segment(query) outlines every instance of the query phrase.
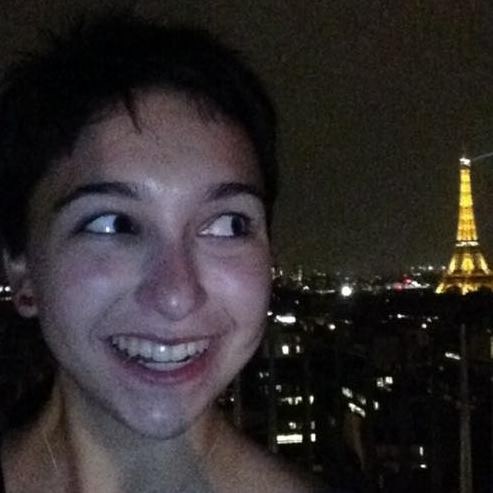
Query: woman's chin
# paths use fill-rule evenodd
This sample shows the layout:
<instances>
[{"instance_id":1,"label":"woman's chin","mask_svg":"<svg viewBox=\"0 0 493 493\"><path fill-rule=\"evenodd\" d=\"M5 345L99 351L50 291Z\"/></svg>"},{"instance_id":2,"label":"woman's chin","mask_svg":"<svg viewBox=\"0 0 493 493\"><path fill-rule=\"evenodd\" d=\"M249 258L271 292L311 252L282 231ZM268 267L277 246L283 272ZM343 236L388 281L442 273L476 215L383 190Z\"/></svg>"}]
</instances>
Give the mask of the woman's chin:
<instances>
[{"instance_id":1,"label":"woman's chin","mask_svg":"<svg viewBox=\"0 0 493 493\"><path fill-rule=\"evenodd\" d=\"M202 405L200 408L195 409L191 406L170 406L168 405L145 410L146 411L132 409L125 412L119 412L117 416L118 421L126 427L126 429L139 436L157 440L166 440L176 438L193 428L199 427L201 422L205 419L210 412L210 407L204 409Z\"/></svg>"}]
</instances>

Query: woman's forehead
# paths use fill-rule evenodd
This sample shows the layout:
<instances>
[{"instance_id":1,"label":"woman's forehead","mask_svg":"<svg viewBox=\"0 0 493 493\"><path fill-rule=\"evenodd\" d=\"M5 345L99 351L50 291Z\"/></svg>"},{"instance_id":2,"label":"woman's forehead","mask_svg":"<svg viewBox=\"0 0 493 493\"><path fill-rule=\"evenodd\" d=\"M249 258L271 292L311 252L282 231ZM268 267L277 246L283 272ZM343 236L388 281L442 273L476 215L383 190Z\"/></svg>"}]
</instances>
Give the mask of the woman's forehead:
<instances>
[{"instance_id":1,"label":"woman's forehead","mask_svg":"<svg viewBox=\"0 0 493 493\"><path fill-rule=\"evenodd\" d=\"M161 159L166 163L173 153L190 154L201 153L204 160L212 157L220 163L237 160L244 161L249 168L256 160L253 146L244 130L238 125L226 118L219 115L209 118L199 111L196 105L179 95L153 92L141 96L136 100L135 111L132 115L125 107L119 106L107 117L83 130L69 159L90 162L101 162L124 161L128 158L136 161L144 155Z\"/></svg>"},{"instance_id":2,"label":"woman's forehead","mask_svg":"<svg viewBox=\"0 0 493 493\"><path fill-rule=\"evenodd\" d=\"M226 119L206 119L182 98L154 93L138 99L136 107L137 126L133 117L122 107L98 122L87 127L80 136L72 153L58 163L38 187L50 193L48 200L81 184L116 180L152 187L185 187L189 190L194 187L205 189L212 184L235 182L250 184L262 189L262 179L253 145L242 128Z\"/></svg>"}]
</instances>

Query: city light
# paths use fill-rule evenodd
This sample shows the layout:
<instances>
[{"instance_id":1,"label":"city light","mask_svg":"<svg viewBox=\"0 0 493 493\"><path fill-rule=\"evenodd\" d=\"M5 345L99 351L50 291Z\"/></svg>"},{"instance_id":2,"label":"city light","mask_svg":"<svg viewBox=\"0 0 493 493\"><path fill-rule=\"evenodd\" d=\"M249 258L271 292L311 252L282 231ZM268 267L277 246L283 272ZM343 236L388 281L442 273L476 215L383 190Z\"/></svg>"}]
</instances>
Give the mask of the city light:
<instances>
[{"instance_id":1,"label":"city light","mask_svg":"<svg viewBox=\"0 0 493 493\"><path fill-rule=\"evenodd\" d=\"M344 396L349 398L353 398L353 394L352 390L346 387L343 387L341 390L341 392Z\"/></svg>"},{"instance_id":2,"label":"city light","mask_svg":"<svg viewBox=\"0 0 493 493\"><path fill-rule=\"evenodd\" d=\"M303 400L302 396L288 396L279 398L279 403L285 403L289 405L293 405L295 406L301 404L302 404Z\"/></svg>"},{"instance_id":3,"label":"city light","mask_svg":"<svg viewBox=\"0 0 493 493\"><path fill-rule=\"evenodd\" d=\"M291 434L278 434L276 438L277 444L298 444L303 442L303 435L299 433L295 433Z\"/></svg>"},{"instance_id":4,"label":"city light","mask_svg":"<svg viewBox=\"0 0 493 493\"><path fill-rule=\"evenodd\" d=\"M394 381L392 376L386 376L384 377L380 377L376 379L376 383L377 387L389 391L391 390L391 386L393 385Z\"/></svg>"},{"instance_id":5,"label":"city light","mask_svg":"<svg viewBox=\"0 0 493 493\"><path fill-rule=\"evenodd\" d=\"M354 403L350 402L348 405L348 406L352 413L357 414L364 418L366 416L366 412L359 406Z\"/></svg>"},{"instance_id":6,"label":"city light","mask_svg":"<svg viewBox=\"0 0 493 493\"><path fill-rule=\"evenodd\" d=\"M295 324L297 320L295 316L291 314L288 314L284 315L276 315L275 320L280 323L286 325L290 325Z\"/></svg>"},{"instance_id":7,"label":"city light","mask_svg":"<svg viewBox=\"0 0 493 493\"><path fill-rule=\"evenodd\" d=\"M459 354L452 352L446 352L445 355L445 357L449 359L460 360L461 358Z\"/></svg>"},{"instance_id":8,"label":"city light","mask_svg":"<svg viewBox=\"0 0 493 493\"><path fill-rule=\"evenodd\" d=\"M441 294L453 289L460 291L462 295L485 288L493 289L493 275L479 247L478 236L476 225L471 180L471 160L463 156L460 160L460 167L459 172L460 178L458 223L455 247L448 268L444 273L435 293ZM492 154L488 153L474 158L475 161L488 157Z\"/></svg>"},{"instance_id":9,"label":"city light","mask_svg":"<svg viewBox=\"0 0 493 493\"><path fill-rule=\"evenodd\" d=\"M341 288L340 293L343 297L350 297L353 293L353 289L351 286L347 285L343 285Z\"/></svg>"}]
</instances>

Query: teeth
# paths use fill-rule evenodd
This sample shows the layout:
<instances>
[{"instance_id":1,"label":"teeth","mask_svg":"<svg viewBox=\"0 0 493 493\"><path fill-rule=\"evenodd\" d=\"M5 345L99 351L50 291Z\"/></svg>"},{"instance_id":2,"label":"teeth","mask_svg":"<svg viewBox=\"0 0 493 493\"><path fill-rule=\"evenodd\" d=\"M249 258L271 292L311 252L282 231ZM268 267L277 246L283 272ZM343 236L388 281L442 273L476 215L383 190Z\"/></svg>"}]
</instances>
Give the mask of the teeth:
<instances>
[{"instance_id":1,"label":"teeth","mask_svg":"<svg viewBox=\"0 0 493 493\"><path fill-rule=\"evenodd\" d=\"M203 353L209 347L209 341L205 339L181 344L170 345L158 343L149 340L126 336L113 336L111 340L112 345L120 351L125 353L131 358L140 358L149 362L164 363L173 363L180 362Z\"/></svg>"}]
</instances>

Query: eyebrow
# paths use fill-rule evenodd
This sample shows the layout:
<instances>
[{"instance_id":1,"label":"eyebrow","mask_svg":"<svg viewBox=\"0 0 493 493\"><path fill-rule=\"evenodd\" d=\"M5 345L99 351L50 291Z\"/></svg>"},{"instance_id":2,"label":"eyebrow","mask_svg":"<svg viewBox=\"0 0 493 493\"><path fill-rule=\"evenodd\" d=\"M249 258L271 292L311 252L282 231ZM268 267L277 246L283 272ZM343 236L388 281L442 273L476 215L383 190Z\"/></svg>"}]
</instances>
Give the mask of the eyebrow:
<instances>
[{"instance_id":1,"label":"eyebrow","mask_svg":"<svg viewBox=\"0 0 493 493\"><path fill-rule=\"evenodd\" d=\"M58 212L80 198L92 195L110 195L139 200L141 199L136 186L128 183L114 181L112 182L104 182L81 185L60 199L56 201L53 207L53 212ZM206 192L206 201L212 201L224 199L243 194L247 194L253 196L263 202L265 201L265 196L258 187L252 184L237 182L220 183L212 187Z\"/></svg>"},{"instance_id":2,"label":"eyebrow","mask_svg":"<svg viewBox=\"0 0 493 493\"><path fill-rule=\"evenodd\" d=\"M53 210L56 213L73 202L83 197L90 195L111 195L140 200L136 187L123 182L114 181L112 182L108 182L92 183L80 186L75 189L54 203Z\"/></svg>"},{"instance_id":3,"label":"eyebrow","mask_svg":"<svg viewBox=\"0 0 493 493\"><path fill-rule=\"evenodd\" d=\"M259 188L252 184L237 182L230 182L226 183L222 183L209 189L206 195L206 200L211 201L229 198L242 194L247 194L253 196L263 202L265 202L265 196Z\"/></svg>"}]
</instances>

